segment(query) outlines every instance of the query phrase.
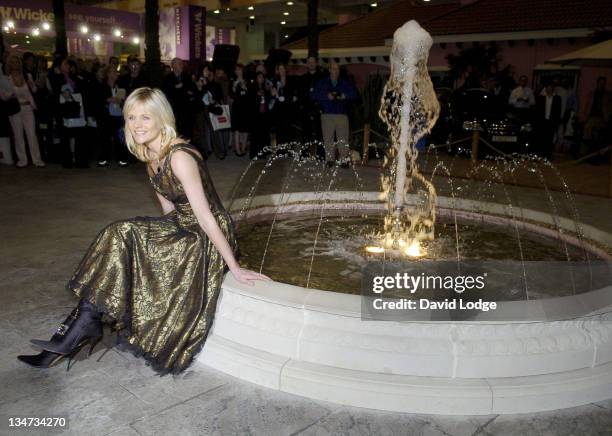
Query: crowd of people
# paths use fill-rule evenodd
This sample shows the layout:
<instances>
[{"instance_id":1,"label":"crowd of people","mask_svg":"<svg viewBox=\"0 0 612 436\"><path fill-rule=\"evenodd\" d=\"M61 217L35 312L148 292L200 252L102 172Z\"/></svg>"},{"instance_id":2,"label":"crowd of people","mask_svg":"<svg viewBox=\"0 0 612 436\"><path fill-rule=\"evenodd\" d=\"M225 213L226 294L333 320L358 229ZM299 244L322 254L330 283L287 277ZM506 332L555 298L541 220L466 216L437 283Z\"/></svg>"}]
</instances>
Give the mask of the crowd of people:
<instances>
[{"instance_id":1,"label":"crowd of people","mask_svg":"<svg viewBox=\"0 0 612 436\"><path fill-rule=\"evenodd\" d=\"M161 76L153 85L150 74L137 57L128 57L125 64L112 55L105 64L98 60L56 56L49 68L47 58L29 53L19 55L7 53L3 54L0 72L0 163L12 163L11 138L17 167L22 168L30 163L42 168L46 161L59 162L65 167L87 167L93 162L99 166L109 166L114 162L123 168L135 160L127 150L124 135L123 103L133 90L146 86L160 86L175 112L177 132L186 140L194 144L205 157L213 155L222 160L230 153L251 158L269 153L270 147L295 141L311 144L310 153L315 154L332 166L338 163L349 166L349 107L360 99L358 91L337 63L331 62L327 72L320 68L315 57L308 58L304 75L289 75L285 63L254 63L221 68L212 63L190 64L177 58L161 68ZM605 78L600 78L585 105L579 110L576 94L569 81L559 76L545 82L535 91L529 87L527 76L521 76L516 83L510 76L481 78L469 74L461 88L484 88L498 104L533 126L539 153L550 158L553 151L578 156L581 143L592 151L602 146L609 136L609 113L612 105ZM576 141L576 125L581 128L580 141Z\"/></svg>"},{"instance_id":2,"label":"crowd of people","mask_svg":"<svg viewBox=\"0 0 612 436\"><path fill-rule=\"evenodd\" d=\"M348 105L359 98L357 90L347 78L341 77L339 64L331 63L328 74L320 68L316 58L310 57L307 63L307 72L301 76L288 75L286 65L280 62L275 64L254 63L247 65L238 64L230 71L209 63L193 66L177 57L162 68L162 77L158 84L172 105L179 135L196 146L205 157L213 155L222 160L231 152L239 156L248 154L251 158L269 153L269 146L297 141L314 143L323 140L324 148L319 147L318 153L331 167L337 163L348 166ZM30 163L38 167L45 167L45 161L59 162L65 167L89 167L92 162L100 166L108 166L114 162L122 168L134 161L127 149L124 136L123 103L135 88L154 85L138 58L130 57L124 65L113 55L105 65L99 61L57 56L47 69L47 59L27 52L21 56L7 53L3 58L0 79L0 138L13 138L17 167L22 168Z\"/></svg>"},{"instance_id":3,"label":"crowd of people","mask_svg":"<svg viewBox=\"0 0 612 436\"><path fill-rule=\"evenodd\" d=\"M206 156L213 154L222 160L231 151L241 157L247 153L252 158L266 153L266 147L277 144L287 144L293 141L312 142L323 139L326 160L329 166L336 164L336 152L342 166L348 166L348 104L358 99L357 89L347 79L340 77L340 66L336 63L330 63L329 74L325 74L319 67L316 58L310 57L307 63L307 72L299 76L288 75L285 63L267 65L262 62L248 65L237 64L230 73L209 63L200 66L194 74L186 71L185 61L174 59L171 64L171 72L165 77L162 89L167 96L176 114L178 131L183 137L194 138L194 142Z\"/></svg>"},{"instance_id":4,"label":"crowd of people","mask_svg":"<svg viewBox=\"0 0 612 436\"><path fill-rule=\"evenodd\" d=\"M592 152L608 145L610 136L609 113L612 108L612 101L606 87L606 77L599 77L587 100L580 104L573 84L569 78L558 75L543 78L534 90L530 87L528 77L522 74L516 83L512 80L500 80L493 78L486 79L483 86L496 101L500 108L506 108L523 122L532 125L536 147L535 152L551 160L553 154L570 155L575 158L582 154ZM582 145L586 150L579 150Z\"/></svg>"}]
</instances>

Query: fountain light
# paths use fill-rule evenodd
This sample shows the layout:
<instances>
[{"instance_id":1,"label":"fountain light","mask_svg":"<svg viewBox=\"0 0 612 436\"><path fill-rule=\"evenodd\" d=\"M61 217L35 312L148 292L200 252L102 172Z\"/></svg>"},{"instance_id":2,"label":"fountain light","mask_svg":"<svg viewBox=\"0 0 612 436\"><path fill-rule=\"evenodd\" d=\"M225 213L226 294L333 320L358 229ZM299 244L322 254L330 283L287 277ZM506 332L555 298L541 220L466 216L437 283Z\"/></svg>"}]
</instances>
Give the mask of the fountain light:
<instances>
[{"instance_id":1,"label":"fountain light","mask_svg":"<svg viewBox=\"0 0 612 436\"><path fill-rule=\"evenodd\" d=\"M247 9L250 10L254 10L254 6L251 5L250 7L249 5Z\"/></svg>"},{"instance_id":2,"label":"fountain light","mask_svg":"<svg viewBox=\"0 0 612 436\"><path fill-rule=\"evenodd\" d=\"M220 12L220 10L218 9L216 9L212 12L215 14L219 14Z\"/></svg>"},{"instance_id":3,"label":"fountain light","mask_svg":"<svg viewBox=\"0 0 612 436\"><path fill-rule=\"evenodd\" d=\"M286 23L286 21L281 21L280 23L281 25L285 25Z\"/></svg>"},{"instance_id":4,"label":"fountain light","mask_svg":"<svg viewBox=\"0 0 612 436\"><path fill-rule=\"evenodd\" d=\"M286 11L282 13L284 14L282 15L287 16L291 14L287 11Z\"/></svg>"},{"instance_id":5,"label":"fountain light","mask_svg":"<svg viewBox=\"0 0 612 436\"><path fill-rule=\"evenodd\" d=\"M40 31L39 28L33 28L31 32L32 34L32 36L38 36L40 35Z\"/></svg>"},{"instance_id":6,"label":"fountain light","mask_svg":"<svg viewBox=\"0 0 612 436\"><path fill-rule=\"evenodd\" d=\"M420 241L414 240L409 246L404 249L404 252L407 256L415 258L424 256L424 251L421 246L419 242Z\"/></svg>"},{"instance_id":7,"label":"fountain light","mask_svg":"<svg viewBox=\"0 0 612 436\"><path fill-rule=\"evenodd\" d=\"M292 1L287 1L287 3L285 3L289 6L291 6L295 3Z\"/></svg>"},{"instance_id":8,"label":"fountain light","mask_svg":"<svg viewBox=\"0 0 612 436\"><path fill-rule=\"evenodd\" d=\"M385 251L384 247L372 246L367 246L365 249L366 252L374 254L380 254L385 252Z\"/></svg>"},{"instance_id":9,"label":"fountain light","mask_svg":"<svg viewBox=\"0 0 612 436\"><path fill-rule=\"evenodd\" d=\"M9 29L13 29L15 26L15 25L14 21L10 20L9 19L6 24Z\"/></svg>"},{"instance_id":10,"label":"fountain light","mask_svg":"<svg viewBox=\"0 0 612 436\"><path fill-rule=\"evenodd\" d=\"M254 20L255 19L255 15L251 15L250 17L249 15L249 19Z\"/></svg>"}]
</instances>

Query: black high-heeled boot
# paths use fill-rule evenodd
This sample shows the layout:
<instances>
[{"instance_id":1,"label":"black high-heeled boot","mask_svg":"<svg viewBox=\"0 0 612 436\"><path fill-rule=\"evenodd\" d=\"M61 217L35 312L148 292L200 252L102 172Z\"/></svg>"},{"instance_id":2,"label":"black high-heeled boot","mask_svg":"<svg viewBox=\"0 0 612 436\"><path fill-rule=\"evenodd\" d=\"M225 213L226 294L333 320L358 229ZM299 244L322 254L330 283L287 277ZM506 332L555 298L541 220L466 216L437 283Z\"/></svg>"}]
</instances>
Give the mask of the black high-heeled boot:
<instances>
[{"instance_id":1,"label":"black high-heeled boot","mask_svg":"<svg viewBox=\"0 0 612 436\"><path fill-rule=\"evenodd\" d=\"M18 355L17 359L31 366L39 368L48 368L53 366L62 360L66 356L61 354L51 352L45 350L38 354L34 355ZM78 311L76 307L75 307L65 320L61 324L51 339L54 340L60 340L63 334L74 321L76 319Z\"/></svg>"},{"instance_id":2,"label":"black high-heeled boot","mask_svg":"<svg viewBox=\"0 0 612 436\"><path fill-rule=\"evenodd\" d=\"M76 309L76 316L73 322L65 329L60 328L61 330L57 332L58 336L53 336L49 341L35 340L29 341L33 344L47 351L64 355L68 355L79 351L86 343L91 343L90 353L94 346L102 337L103 332L101 320L101 314L96 309L94 305L82 297Z\"/></svg>"}]
</instances>

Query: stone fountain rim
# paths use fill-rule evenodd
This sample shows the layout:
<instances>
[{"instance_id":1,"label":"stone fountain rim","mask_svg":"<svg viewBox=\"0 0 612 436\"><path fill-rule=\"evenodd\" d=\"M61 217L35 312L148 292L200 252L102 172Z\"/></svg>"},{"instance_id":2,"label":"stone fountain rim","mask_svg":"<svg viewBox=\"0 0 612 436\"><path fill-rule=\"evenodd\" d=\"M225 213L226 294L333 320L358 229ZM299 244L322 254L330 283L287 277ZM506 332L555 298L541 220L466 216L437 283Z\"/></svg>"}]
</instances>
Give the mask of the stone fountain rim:
<instances>
[{"instance_id":1,"label":"stone fountain rim","mask_svg":"<svg viewBox=\"0 0 612 436\"><path fill-rule=\"evenodd\" d=\"M364 322L360 319L359 296L303 288L281 283L257 281L252 287L240 284L228 273L223 282L212 330L198 361L217 370L256 384L284 392L341 404L382 410L415 413L482 415L535 412L576 406L609 399L612 391L612 321L610 313L579 321L499 322L425 322L401 323L392 321ZM264 196L256 201L277 202L281 197ZM305 195L292 195L295 201L305 200Z\"/></svg>"}]
</instances>

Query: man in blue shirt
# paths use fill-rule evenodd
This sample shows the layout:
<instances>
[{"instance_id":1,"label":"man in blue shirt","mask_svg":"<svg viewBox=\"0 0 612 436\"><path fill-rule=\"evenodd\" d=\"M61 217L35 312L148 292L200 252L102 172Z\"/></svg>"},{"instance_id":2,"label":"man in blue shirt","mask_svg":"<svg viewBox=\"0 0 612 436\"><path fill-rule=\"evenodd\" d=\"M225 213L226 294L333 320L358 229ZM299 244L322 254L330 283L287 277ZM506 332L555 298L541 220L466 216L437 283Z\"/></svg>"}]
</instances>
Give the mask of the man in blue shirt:
<instances>
[{"instance_id":1,"label":"man in blue shirt","mask_svg":"<svg viewBox=\"0 0 612 436\"><path fill-rule=\"evenodd\" d=\"M356 100L358 96L354 87L347 81L339 78L340 68L336 62L330 63L330 75L317 83L312 97L319 102L321 110L321 123L323 139L326 155L327 166L333 166L335 162L336 147L337 147L341 163L343 167L348 167L349 163L348 148L349 150L349 126L347 102ZM334 143L334 133L336 140Z\"/></svg>"}]
</instances>

